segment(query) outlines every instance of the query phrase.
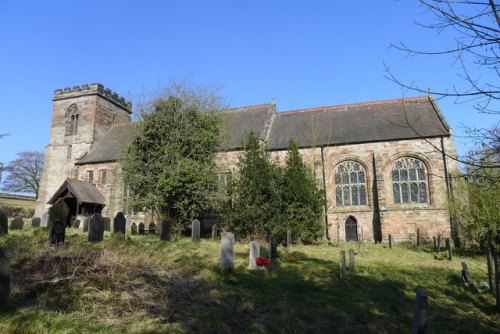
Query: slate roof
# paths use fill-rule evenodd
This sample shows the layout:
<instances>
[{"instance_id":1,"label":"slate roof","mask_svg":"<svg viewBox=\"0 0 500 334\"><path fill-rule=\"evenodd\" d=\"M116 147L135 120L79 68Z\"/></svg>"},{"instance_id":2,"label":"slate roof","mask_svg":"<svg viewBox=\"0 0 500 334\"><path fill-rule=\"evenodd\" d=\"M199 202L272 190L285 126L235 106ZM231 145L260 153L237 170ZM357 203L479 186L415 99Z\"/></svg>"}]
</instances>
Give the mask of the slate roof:
<instances>
[{"instance_id":1,"label":"slate roof","mask_svg":"<svg viewBox=\"0 0 500 334\"><path fill-rule=\"evenodd\" d=\"M293 138L299 147L338 145L383 141L410 139L425 137L450 136L449 127L431 95L410 98L369 102L336 106L331 106L283 112L276 112L274 103L229 109L223 112L223 150L237 150L243 147L242 143L250 131L254 132L258 138L266 142L271 150L288 149L289 141ZM131 141L139 123L129 123L113 126L108 132L83 158L76 162L76 165L94 163L118 161L125 145Z\"/></svg>"},{"instance_id":2,"label":"slate roof","mask_svg":"<svg viewBox=\"0 0 500 334\"><path fill-rule=\"evenodd\" d=\"M67 196L69 192L69 194L77 199L81 203L85 203L104 204L104 198L97 188L95 184L83 181L68 178L65 181L54 194L47 203L50 204L54 204L58 198Z\"/></svg>"},{"instance_id":3,"label":"slate roof","mask_svg":"<svg viewBox=\"0 0 500 334\"><path fill-rule=\"evenodd\" d=\"M273 123L268 143L269 148L273 150L286 149L288 145L292 137L299 147L323 146L394 140L410 139L422 137L450 136L449 127L437 106L430 95L412 98L370 102L336 106L323 107L277 113L277 116Z\"/></svg>"}]
</instances>

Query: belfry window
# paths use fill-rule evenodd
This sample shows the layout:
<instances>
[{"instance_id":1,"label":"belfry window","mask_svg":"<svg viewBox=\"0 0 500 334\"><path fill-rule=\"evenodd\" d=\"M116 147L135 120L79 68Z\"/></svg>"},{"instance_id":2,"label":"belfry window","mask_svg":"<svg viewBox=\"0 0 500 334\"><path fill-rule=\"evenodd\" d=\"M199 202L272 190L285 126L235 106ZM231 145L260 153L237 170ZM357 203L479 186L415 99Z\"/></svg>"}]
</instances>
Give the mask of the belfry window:
<instances>
[{"instance_id":1,"label":"belfry window","mask_svg":"<svg viewBox=\"0 0 500 334\"><path fill-rule=\"evenodd\" d=\"M367 205L366 194L366 173L364 167L359 163L352 161L347 161L338 165L335 171L336 206L340 207L342 206L363 205Z\"/></svg>"},{"instance_id":2,"label":"belfry window","mask_svg":"<svg viewBox=\"0 0 500 334\"><path fill-rule=\"evenodd\" d=\"M71 105L66 114L66 133L65 131L66 136L76 135L78 130L78 125L80 114L78 107L74 104L72 105Z\"/></svg>"},{"instance_id":3,"label":"belfry window","mask_svg":"<svg viewBox=\"0 0 500 334\"><path fill-rule=\"evenodd\" d=\"M398 204L405 203L428 203L426 169L424 164L422 161L412 158L403 158L396 161L393 166L392 173L392 179L394 203Z\"/></svg>"}]
</instances>

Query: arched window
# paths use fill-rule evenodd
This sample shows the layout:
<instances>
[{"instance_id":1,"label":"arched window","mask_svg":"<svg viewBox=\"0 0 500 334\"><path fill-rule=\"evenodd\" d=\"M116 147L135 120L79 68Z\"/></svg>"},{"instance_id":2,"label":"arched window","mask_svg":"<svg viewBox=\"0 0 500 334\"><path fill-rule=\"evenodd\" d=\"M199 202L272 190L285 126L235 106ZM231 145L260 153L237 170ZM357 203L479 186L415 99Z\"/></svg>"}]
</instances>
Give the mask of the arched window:
<instances>
[{"instance_id":1,"label":"arched window","mask_svg":"<svg viewBox=\"0 0 500 334\"><path fill-rule=\"evenodd\" d=\"M80 114L78 107L74 104L72 105L71 105L66 114L66 136L75 135L77 134L78 127L78 123Z\"/></svg>"},{"instance_id":2,"label":"arched window","mask_svg":"<svg viewBox=\"0 0 500 334\"><path fill-rule=\"evenodd\" d=\"M395 161L392 170L392 178L394 201L395 204L404 203L427 203L427 193L426 168L423 162L417 159L406 157Z\"/></svg>"},{"instance_id":3,"label":"arched window","mask_svg":"<svg viewBox=\"0 0 500 334\"><path fill-rule=\"evenodd\" d=\"M366 173L364 167L359 163L352 161L347 161L338 165L335 171L336 202L336 206L367 205L366 196Z\"/></svg>"}]
</instances>

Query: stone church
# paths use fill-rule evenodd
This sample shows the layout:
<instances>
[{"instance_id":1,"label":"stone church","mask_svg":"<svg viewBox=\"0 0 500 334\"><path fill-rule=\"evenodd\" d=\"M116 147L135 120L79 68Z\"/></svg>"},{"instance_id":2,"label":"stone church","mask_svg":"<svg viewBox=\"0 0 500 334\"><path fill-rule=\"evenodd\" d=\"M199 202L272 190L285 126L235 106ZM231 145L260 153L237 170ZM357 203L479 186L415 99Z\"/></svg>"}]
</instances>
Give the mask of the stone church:
<instances>
[{"instance_id":1,"label":"stone church","mask_svg":"<svg viewBox=\"0 0 500 334\"><path fill-rule=\"evenodd\" d=\"M264 104L230 109L223 112L229 126L228 148L218 156L219 179L223 182L235 172L243 140L250 131L254 132L271 151L271 158L278 162L284 162L289 141L294 138L305 161L313 168L318 186L325 189L326 201L324 218L326 237L349 241L361 239L367 241L386 239L390 233L395 240L410 240L415 238L417 227L422 237L450 236L450 219L447 202L450 186L449 173L457 168L456 163L448 157L456 155L452 137L452 131L432 96L417 97L277 112L275 103ZM54 90L50 141L45 150L45 162L35 215L41 217L58 198L64 198L70 209L67 221L68 226L77 218L99 212L113 218L120 210L135 220L145 218L128 206L129 192L120 175L120 158L126 144L131 139L138 124L131 121L131 103L99 83Z\"/></svg>"}]
</instances>

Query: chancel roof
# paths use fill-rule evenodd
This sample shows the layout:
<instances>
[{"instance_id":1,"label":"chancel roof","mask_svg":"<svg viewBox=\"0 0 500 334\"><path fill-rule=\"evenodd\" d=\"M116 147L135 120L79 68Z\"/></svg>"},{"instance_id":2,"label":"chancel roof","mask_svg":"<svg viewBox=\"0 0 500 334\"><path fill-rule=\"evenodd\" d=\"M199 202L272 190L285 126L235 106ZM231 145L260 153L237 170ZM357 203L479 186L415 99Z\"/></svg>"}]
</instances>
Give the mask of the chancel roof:
<instances>
[{"instance_id":1,"label":"chancel roof","mask_svg":"<svg viewBox=\"0 0 500 334\"><path fill-rule=\"evenodd\" d=\"M419 97L315 108L282 112L276 112L274 103L229 109L223 112L222 150L240 150L246 137L252 131L272 150L286 149L292 139L302 148L410 139L425 137L450 136L449 127L431 95ZM77 164L118 161L126 144L132 141L138 122L113 126L107 133Z\"/></svg>"},{"instance_id":2,"label":"chancel roof","mask_svg":"<svg viewBox=\"0 0 500 334\"><path fill-rule=\"evenodd\" d=\"M97 188L95 184L83 181L68 178L65 181L54 194L47 203L50 204L54 204L59 198L64 197L73 197L77 199L79 203L83 203L104 204L104 198Z\"/></svg>"}]
</instances>

